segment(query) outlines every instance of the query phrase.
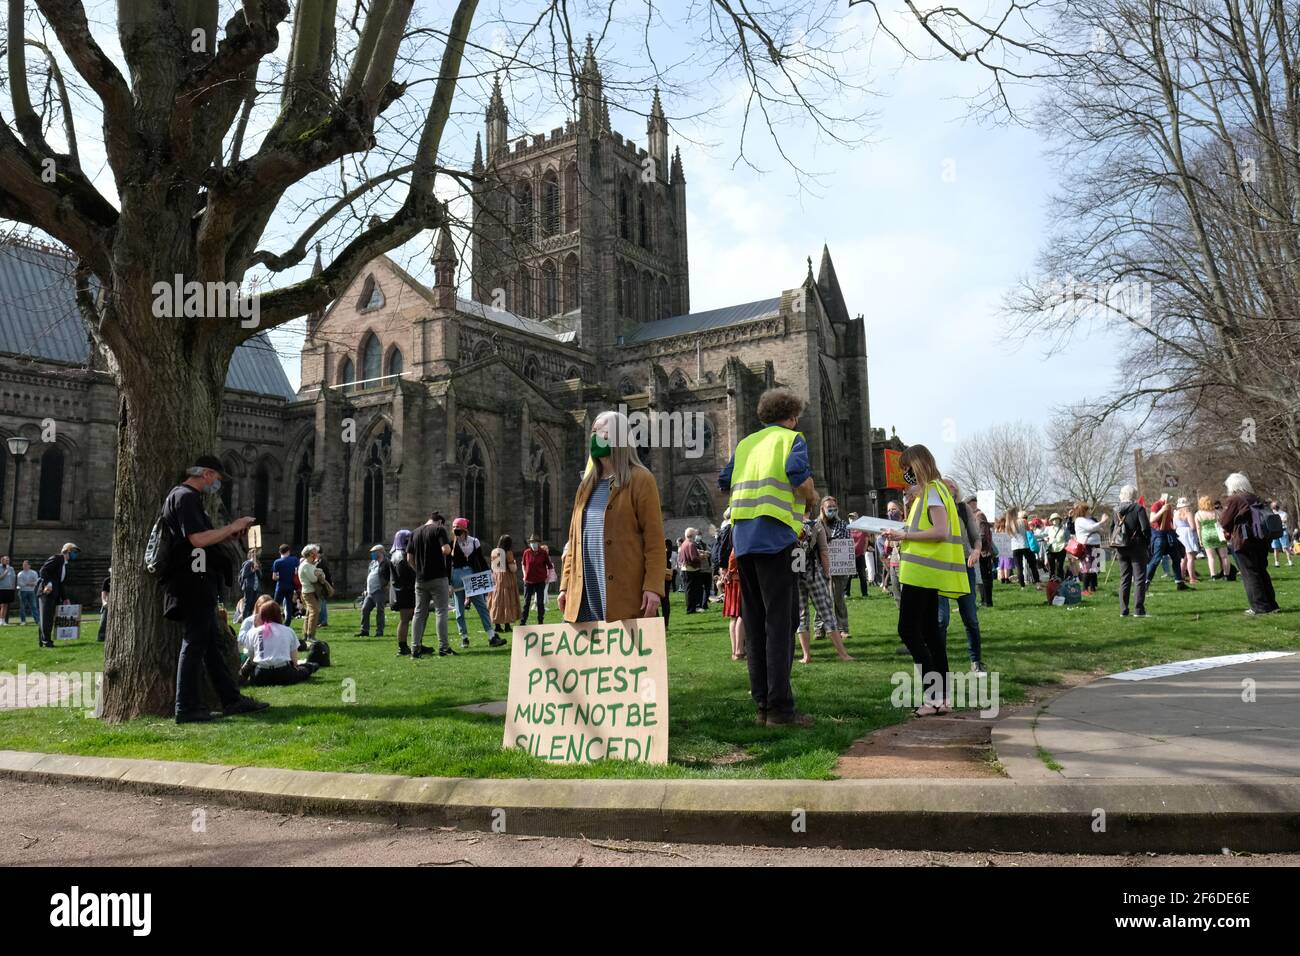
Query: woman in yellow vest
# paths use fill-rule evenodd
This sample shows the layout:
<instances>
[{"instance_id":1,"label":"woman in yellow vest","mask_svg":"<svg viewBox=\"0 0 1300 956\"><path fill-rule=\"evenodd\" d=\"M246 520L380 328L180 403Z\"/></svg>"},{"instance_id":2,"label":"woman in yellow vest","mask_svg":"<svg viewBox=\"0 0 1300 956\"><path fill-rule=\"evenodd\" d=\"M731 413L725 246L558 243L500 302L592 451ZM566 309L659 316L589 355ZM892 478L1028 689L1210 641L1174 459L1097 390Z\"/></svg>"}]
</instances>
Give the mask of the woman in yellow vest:
<instances>
[{"instance_id":1,"label":"woman in yellow vest","mask_svg":"<svg viewBox=\"0 0 1300 956\"><path fill-rule=\"evenodd\" d=\"M900 595L898 633L921 672L924 701L913 713L918 717L948 712L946 691L949 671L945 634L938 626L938 603L940 596L959 598L969 592L969 579L963 555L961 529L956 506L928 448L916 444L902 452L900 463L911 501L906 528L882 532L888 539L900 542Z\"/></svg>"}]
</instances>

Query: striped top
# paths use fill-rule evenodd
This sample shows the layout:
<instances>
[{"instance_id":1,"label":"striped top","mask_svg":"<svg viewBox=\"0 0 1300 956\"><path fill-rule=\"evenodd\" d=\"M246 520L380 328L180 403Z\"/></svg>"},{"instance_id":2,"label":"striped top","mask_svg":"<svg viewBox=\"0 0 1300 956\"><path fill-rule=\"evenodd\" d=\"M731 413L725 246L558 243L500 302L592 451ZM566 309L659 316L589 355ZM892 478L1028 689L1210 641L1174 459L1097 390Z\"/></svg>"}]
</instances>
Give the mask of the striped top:
<instances>
[{"instance_id":1,"label":"striped top","mask_svg":"<svg viewBox=\"0 0 1300 956\"><path fill-rule=\"evenodd\" d=\"M610 493L610 478L606 477L597 482L586 505L583 521L582 544L583 569L582 604L578 620L583 622L604 620L606 603L605 598L606 581L604 535L605 513Z\"/></svg>"}]
</instances>

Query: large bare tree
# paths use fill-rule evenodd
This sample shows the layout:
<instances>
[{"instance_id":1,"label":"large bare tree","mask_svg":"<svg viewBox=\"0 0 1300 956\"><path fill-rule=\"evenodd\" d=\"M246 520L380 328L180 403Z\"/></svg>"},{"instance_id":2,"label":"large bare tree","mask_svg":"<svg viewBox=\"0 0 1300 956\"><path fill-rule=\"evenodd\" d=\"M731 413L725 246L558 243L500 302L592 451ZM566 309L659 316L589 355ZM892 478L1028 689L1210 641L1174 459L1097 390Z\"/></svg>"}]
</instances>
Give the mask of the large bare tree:
<instances>
[{"instance_id":1,"label":"large bare tree","mask_svg":"<svg viewBox=\"0 0 1300 956\"><path fill-rule=\"evenodd\" d=\"M495 26L519 42L503 52L492 37L473 41L478 2L459 0L442 5L432 26L413 23L414 0L116 0L98 0L92 20L81 0L7 0L5 75L13 117L0 116L0 217L32 226L67 247L75 258L79 306L121 391L113 535L114 602L105 654L104 713L110 720L170 712L178 635L164 626L156 583L141 570L144 540L165 489L194 456L213 447L230 356L249 337L328 305L368 261L448 222L448 207L434 191L442 178L471 179L444 157L444 138L459 85L499 69L533 70L538 82L571 96L579 59L567 0L502 4ZM752 90L745 113L775 127L794 109L824 132L840 121L807 92L810 84L839 82L837 65L822 58L819 43L834 37L837 0L745 2L712 0L680 14L699 17L688 29L713 45L712 71L732 68ZM1022 14L1037 3L1010 2L983 25L951 5L924 11L907 1L893 11L920 24L948 55L973 59L989 70L995 99L1007 80L1031 75L1020 63L1040 52ZM271 287L258 296L258 326L203 313L186 318L159 316L155 284L178 277L210 287L244 282L255 268L282 274L299 264L322 233L334 238L334 249L314 274ZM262 246L295 189L320 195L304 233L280 251ZM103 151L113 188L106 196L83 161L87 136ZM584 5L581 12L605 34L618 9L612 2ZM381 216L355 216L376 189L397 200ZM44 70L60 96L31 96L28 75ZM669 15L652 3L623 5L646 22ZM280 58L281 31L292 35L287 56Z\"/></svg>"},{"instance_id":2,"label":"large bare tree","mask_svg":"<svg viewBox=\"0 0 1300 956\"><path fill-rule=\"evenodd\" d=\"M1088 503L1095 510L1101 503L1112 501L1121 486L1134 470L1133 453L1136 431L1116 416L1097 417L1081 404L1057 409L1047 428L1050 474L1059 492L1074 500Z\"/></svg>"},{"instance_id":3,"label":"large bare tree","mask_svg":"<svg viewBox=\"0 0 1300 956\"><path fill-rule=\"evenodd\" d=\"M1300 7L1280 0L1183 0L1100 0L1067 8L1056 23L1059 47L1075 51L1049 83L1041 123L1054 137L1064 181L1039 273L1011 303L1030 328L1052 331L1063 345L1088 335L1087 353L1119 359L1120 379L1102 414L1131 413L1170 448L1203 431L1207 442L1234 442L1242 458L1273 461L1282 482L1296 482L1300 466L1300 243Z\"/></svg>"},{"instance_id":4,"label":"large bare tree","mask_svg":"<svg viewBox=\"0 0 1300 956\"><path fill-rule=\"evenodd\" d=\"M966 493L988 488L995 490L998 512L1012 508L1023 509L1040 502L1050 489L1051 483L1043 436L1037 426L1021 421L995 425L964 440L955 449L951 471L955 481Z\"/></svg>"}]
</instances>

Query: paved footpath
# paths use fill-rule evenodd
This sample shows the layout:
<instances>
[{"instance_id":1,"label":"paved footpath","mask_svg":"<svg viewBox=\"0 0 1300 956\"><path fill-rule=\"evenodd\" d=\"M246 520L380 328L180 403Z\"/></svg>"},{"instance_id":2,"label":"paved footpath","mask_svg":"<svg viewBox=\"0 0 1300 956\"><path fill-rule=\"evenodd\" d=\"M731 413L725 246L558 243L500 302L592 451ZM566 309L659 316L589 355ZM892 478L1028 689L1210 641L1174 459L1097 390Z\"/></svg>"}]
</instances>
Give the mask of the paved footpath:
<instances>
[{"instance_id":1,"label":"paved footpath","mask_svg":"<svg viewBox=\"0 0 1300 956\"><path fill-rule=\"evenodd\" d=\"M89 866L206 865L348 866L353 865L456 866L526 865L541 866L904 866L1011 867L1037 865L1102 866L1183 866L1300 865L1300 854L1086 856L1059 854L980 852L944 852L670 844L511 835L409 827L364 820L278 814L126 792L0 779L0 866L31 865ZM202 820L203 832L194 832L197 820Z\"/></svg>"},{"instance_id":2,"label":"paved footpath","mask_svg":"<svg viewBox=\"0 0 1300 956\"><path fill-rule=\"evenodd\" d=\"M1261 777L1300 779L1300 653L1287 656L1143 680L1120 680L1109 677L1072 689L1052 699L1037 713L1007 719L993 731L993 743L1003 766L1013 779L1028 781L1054 779L1209 779L1230 781Z\"/></svg>"}]
</instances>

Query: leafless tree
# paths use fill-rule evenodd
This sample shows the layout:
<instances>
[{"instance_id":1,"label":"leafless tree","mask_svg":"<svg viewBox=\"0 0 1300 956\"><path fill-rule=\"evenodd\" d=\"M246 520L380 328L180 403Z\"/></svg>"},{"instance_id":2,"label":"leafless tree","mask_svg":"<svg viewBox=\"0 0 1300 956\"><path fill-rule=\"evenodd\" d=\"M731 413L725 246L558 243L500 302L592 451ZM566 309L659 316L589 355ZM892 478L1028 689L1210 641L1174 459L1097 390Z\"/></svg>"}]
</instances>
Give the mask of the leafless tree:
<instances>
[{"instance_id":1,"label":"leafless tree","mask_svg":"<svg viewBox=\"0 0 1300 956\"><path fill-rule=\"evenodd\" d=\"M1058 491L1073 500L1086 502L1095 510L1101 503L1113 501L1120 487L1133 471L1133 450L1136 431L1114 415L1098 418L1080 404L1057 409L1047 428L1050 474Z\"/></svg>"},{"instance_id":2,"label":"leafless tree","mask_svg":"<svg viewBox=\"0 0 1300 956\"><path fill-rule=\"evenodd\" d=\"M1013 508L1026 508L1041 501L1051 488L1043 437L1038 428L1025 422L997 424L964 440L955 449L952 470L953 478L964 491L992 488L995 492L998 512Z\"/></svg>"},{"instance_id":3,"label":"leafless tree","mask_svg":"<svg viewBox=\"0 0 1300 956\"><path fill-rule=\"evenodd\" d=\"M1101 350L1120 359L1121 381L1099 414L1133 413L1165 440L1177 442L1198 429L1238 443L1242 456L1272 460L1287 482L1300 473L1300 323L1300 10L1291 2L1100 0L1064 10L1056 22L1057 48L1075 50L1052 79L1040 119L1052 136L1066 184L1055 205L1055 222L1036 277L1010 303L1027 327L1054 333L1059 347L1087 335L1089 353Z\"/></svg>"}]
</instances>

